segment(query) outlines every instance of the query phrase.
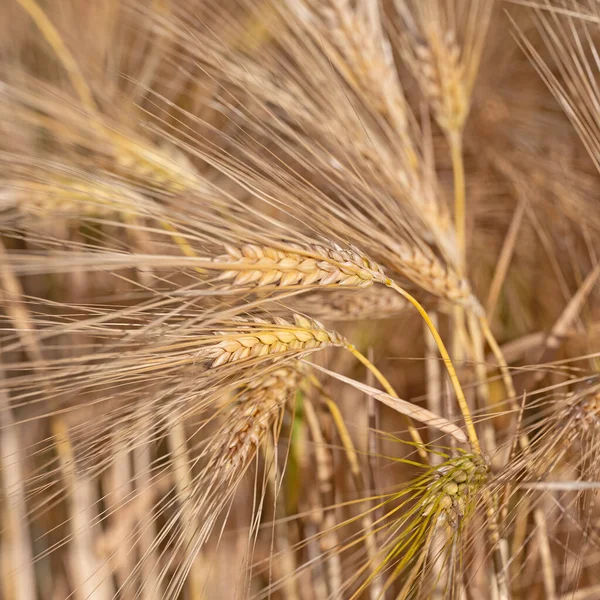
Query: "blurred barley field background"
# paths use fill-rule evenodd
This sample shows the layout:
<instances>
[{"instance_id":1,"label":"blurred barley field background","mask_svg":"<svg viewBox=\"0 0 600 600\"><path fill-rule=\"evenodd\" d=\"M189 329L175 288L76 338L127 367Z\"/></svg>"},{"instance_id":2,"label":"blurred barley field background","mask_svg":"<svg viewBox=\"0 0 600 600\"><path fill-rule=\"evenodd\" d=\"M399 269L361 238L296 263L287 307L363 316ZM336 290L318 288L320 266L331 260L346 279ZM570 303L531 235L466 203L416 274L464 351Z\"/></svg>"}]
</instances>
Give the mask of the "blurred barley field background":
<instances>
[{"instance_id":1,"label":"blurred barley field background","mask_svg":"<svg viewBox=\"0 0 600 600\"><path fill-rule=\"evenodd\" d=\"M209 600L216 599L363 600L593 600L600 597L600 436L600 161L600 1L586 0L1 0L0 9L0 600Z\"/></svg>"}]
</instances>

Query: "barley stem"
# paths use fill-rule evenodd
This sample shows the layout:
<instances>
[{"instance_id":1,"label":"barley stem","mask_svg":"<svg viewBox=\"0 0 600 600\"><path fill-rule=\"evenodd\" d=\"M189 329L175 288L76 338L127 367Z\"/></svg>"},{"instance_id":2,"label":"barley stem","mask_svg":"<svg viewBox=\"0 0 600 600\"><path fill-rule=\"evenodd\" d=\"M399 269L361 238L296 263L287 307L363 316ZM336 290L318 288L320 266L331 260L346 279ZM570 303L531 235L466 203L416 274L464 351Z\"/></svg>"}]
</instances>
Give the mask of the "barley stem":
<instances>
[{"instance_id":1,"label":"barley stem","mask_svg":"<svg viewBox=\"0 0 600 600\"><path fill-rule=\"evenodd\" d=\"M303 404L306 420L314 445L313 449L316 466L316 476L323 509L320 513L321 527L320 545L322 554L325 558L325 562L327 574L327 583L329 590L328 598L335 600L341 600L342 583L343 579L341 562L339 553L335 551L340 544L335 518L335 497L333 455L326 442L317 413L310 399L306 397Z\"/></svg>"},{"instance_id":2,"label":"barley stem","mask_svg":"<svg viewBox=\"0 0 600 600\"><path fill-rule=\"evenodd\" d=\"M194 535L196 520L193 492L194 488L193 484L192 463L189 456L188 443L182 415L174 414L169 427L167 440L172 462L172 466L175 482L175 492L177 500L181 508L182 528L186 535L186 542L191 549L195 547ZM202 582L204 567L202 556L198 553L192 561L188 576L188 593L191 600L202 600L204 596L202 592Z\"/></svg>"},{"instance_id":3,"label":"barley stem","mask_svg":"<svg viewBox=\"0 0 600 600\"><path fill-rule=\"evenodd\" d=\"M395 290L411 303L417 310L427 325L430 331L433 336L449 375L454 390L456 395L458 404L464 419L469 439L472 449L475 454L480 454L481 452L479 441L473 422L470 410L463 391L454 366L440 335L423 306L410 294L400 287L390 279L386 279L385 284Z\"/></svg>"},{"instance_id":4,"label":"barley stem","mask_svg":"<svg viewBox=\"0 0 600 600\"><path fill-rule=\"evenodd\" d=\"M3 578L12 579L13 596L25 600L34 600L36 596L36 583L34 566L33 549L31 544L29 522L25 504L26 492L24 475L24 456L22 444L23 438L19 436L19 425L14 420L8 394L4 388L0 388L0 424L2 431L0 438L0 456L2 495L3 509L1 523L3 530L2 542L4 551L8 558L7 568L2 573ZM0 377L4 379L3 369L0 364Z\"/></svg>"},{"instance_id":5,"label":"barley stem","mask_svg":"<svg viewBox=\"0 0 600 600\"><path fill-rule=\"evenodd\" d=\"M475 363L475 374L478 398L479 400L479 409L489 410L491 406L490 392L484 352L485 344L480 326L476 316L471 311L467 316L467 320L469 332L469 336L472 342L473 356ZM491 457L497 453L497 447L496 434L492 423L488 421L481 423L483 443L485 449Z\"/></svg>"},{"instance_id":6,"label":"barley stem","mask_svg":"<svg viewBox=\"0 0 600 600\"><path fill-rule=\"evenodd\" d=\"M483 498L486 508L485 510L487 519L486 527L492 547L492 560L496 581L496 592L498 600L510 600L510 594L507 579L507 572L508 566L503 546L504 542L500 534L495 498L490 490L484 489L483 494Z\"/></svg>"}]
</instances>

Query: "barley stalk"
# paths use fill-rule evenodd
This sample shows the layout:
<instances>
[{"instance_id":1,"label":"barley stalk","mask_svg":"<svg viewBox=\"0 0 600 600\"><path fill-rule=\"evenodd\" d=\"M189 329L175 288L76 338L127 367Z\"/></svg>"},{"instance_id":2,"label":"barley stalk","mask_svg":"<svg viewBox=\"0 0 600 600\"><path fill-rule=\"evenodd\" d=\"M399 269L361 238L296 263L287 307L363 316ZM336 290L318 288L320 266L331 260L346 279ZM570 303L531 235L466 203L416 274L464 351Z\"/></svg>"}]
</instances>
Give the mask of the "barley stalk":
<instances>
[{"instance_id":1,"label":"barley stalk","mask_svg":"<svg viewBox=\"0 0 600 600\"><path fill-rule=\"evenodd\" d=\"M45 13L35 0L17 0L20 5L29 15L35 23L46 40L62 62L74 88L78 94L83 104L90 113L94 113L97 107L89 88L84 79L79 66L73 55L68 49L59 33Z\"/></svg>"},{"instance_id":2,"label":"barley stalk","mask_svg":"<svg viewBox=\"0 0 600 600\"><path fill-rule=\"evenodd\" d=\"M15 597L32 600L36 597L36 591L33 555L30 539L29 523L26 512L23 471L23 450L19 433L19 426L15 424L9 402L9 397L4 389L0 387L0 424L3 431L0 437L0 456L3 509L2 516L2 526L3 530L2 541L8 550L6 568L2 568L2 576L8 581L12 581ZM0 364L0 383L4 378L3 370Z\"/></svg>"},{"instance_id":3,"label":"barley stalk","mask_svg":"<svg viewBox=\"0 0 600 600\"><path fill-rule=\"evenodd\" d=\"M392 280L387 280L387 285L396 291L410 302L417 310L423 319L434 339L442 358L451 381L459 406L464 418L470 443L474 452L477 454L481 453L478 437L474 425L470 410L455 369L447 350L435 326L431 320L427 312L417 300L407 292L398 286Z\"/></svg>"}]
</instances>

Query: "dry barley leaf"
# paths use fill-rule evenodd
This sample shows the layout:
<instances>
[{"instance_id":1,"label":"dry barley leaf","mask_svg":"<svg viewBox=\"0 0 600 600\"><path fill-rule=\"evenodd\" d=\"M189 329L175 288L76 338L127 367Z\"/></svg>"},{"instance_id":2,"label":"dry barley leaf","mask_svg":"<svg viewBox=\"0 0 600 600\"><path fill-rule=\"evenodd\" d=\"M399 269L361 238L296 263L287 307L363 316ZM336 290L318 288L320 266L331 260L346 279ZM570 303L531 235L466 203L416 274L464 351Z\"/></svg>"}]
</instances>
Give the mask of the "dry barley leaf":
<instances>
[{"instance_id":1,"label":"dry barley leaf","mask_svg":"<svg viewBox=\"0 0 600 600\"><path fill-rule=\"evenodd\" d=\"M439 430L452 436L460 443L465 443L468 441L466 435L460 428L449 421L435 414L424 408L415 405L409 402L392 396L377 389L315 364L309 363L313 369L314 368L336 379L352 386L364 393L380 401L401 414Z\"/></svg>"}]
</instances>

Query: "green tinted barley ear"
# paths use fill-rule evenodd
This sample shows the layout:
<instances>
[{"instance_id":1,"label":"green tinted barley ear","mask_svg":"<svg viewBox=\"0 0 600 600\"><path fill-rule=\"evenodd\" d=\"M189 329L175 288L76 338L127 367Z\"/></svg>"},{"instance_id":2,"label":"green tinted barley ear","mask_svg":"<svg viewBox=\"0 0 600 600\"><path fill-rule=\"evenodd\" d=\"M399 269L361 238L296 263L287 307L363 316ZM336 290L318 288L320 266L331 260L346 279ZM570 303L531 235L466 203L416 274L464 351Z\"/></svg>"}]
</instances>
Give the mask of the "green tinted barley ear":
<instances>
[{"instance_id":1,"label":"green tinted barley ear","mask_svg":"<svg viewBox=\"0 0 600 600\"><path fill-rule=\"evenodd\" d=\"M488 468L480 456L467 454L454 459L449 460L435 470L430 477L422 502L422 516L428 516L434 514L454 525L455 525L471 511L477 498L477 493L488 477Z\"/></svg>"}]
</instances>

